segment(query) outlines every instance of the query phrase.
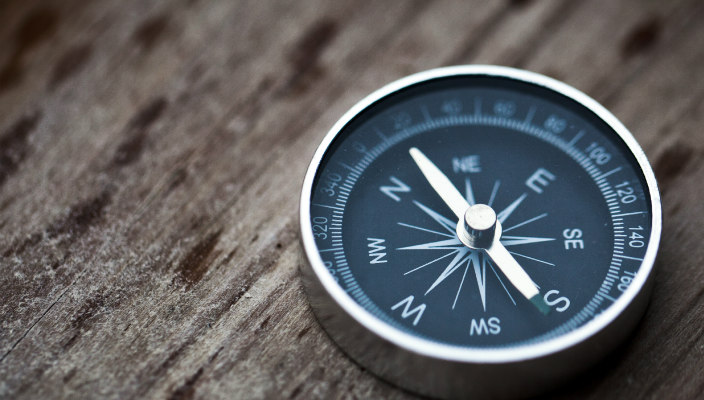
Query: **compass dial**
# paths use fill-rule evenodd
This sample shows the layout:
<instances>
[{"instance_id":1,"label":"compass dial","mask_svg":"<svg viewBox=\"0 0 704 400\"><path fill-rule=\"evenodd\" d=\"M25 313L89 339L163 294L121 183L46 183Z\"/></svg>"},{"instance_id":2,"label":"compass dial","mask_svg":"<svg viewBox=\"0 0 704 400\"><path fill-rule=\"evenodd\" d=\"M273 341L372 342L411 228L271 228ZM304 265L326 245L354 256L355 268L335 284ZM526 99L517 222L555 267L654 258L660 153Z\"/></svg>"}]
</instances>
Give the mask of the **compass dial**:
<instances>
[{"instance_id":1,"label":"compass dial","mask_svg":"<svg viewBox=\"0 0 704 400\"><path fill-rule=\"evenodd\" d=\"M648 276L653 261L644 262L659 237L659 229L654 233L653 191L632 143L616 130L622 125L604 118L572 96L531 81L503 75L451 73L405 83L348 113L324 144L307 193L304 187L304 234L312 234L315 246L312 263L320 262L342 291L367 313L394 332L454 348L490 350L524 348L558 339L589 324L623 297L638 275ZM470 246L461 237L465 208L479 204L495 220L500 232L484 246ZM515 263L536 295L526 296L502 261L488 247L505 249L504 256Z\"/></svg>"}]
</instances>

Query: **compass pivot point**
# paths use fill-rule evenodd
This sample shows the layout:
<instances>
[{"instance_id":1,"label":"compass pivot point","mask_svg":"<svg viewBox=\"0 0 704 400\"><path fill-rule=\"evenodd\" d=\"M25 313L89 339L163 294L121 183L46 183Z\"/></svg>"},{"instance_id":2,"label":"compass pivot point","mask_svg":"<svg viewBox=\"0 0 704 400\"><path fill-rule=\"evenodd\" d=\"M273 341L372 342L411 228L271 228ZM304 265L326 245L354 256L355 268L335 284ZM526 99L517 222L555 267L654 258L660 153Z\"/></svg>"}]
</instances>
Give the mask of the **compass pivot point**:
<instances>
[{"instance_id":1,"label":"compass pivot point","mask_svg":"<svg viewBox=\"0 0 704 400\"><path fill-rule=\"evenodd\" d=\"M490 247L494 239L497 220L497 216L492 207L484 204L475 204L468 208L464 215L464 228L466 232L466 238L470 246L476 248L485 248Z\"/></svg>"}]
</instances>

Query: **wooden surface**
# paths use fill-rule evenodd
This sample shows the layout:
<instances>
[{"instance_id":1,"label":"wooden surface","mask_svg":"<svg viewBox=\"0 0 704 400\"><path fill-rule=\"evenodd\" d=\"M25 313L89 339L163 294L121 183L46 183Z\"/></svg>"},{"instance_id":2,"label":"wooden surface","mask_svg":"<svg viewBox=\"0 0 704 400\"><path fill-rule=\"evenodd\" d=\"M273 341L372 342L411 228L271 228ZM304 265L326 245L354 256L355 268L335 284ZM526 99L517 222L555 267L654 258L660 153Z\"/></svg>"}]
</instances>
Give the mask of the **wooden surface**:
<instances>
[{"instance_id":1,"label":"wooden surface","mask_svg":"<svg viewBox=\"0 0 704 400\"><path fill-rule=\"evenodd\" d=\"M704 201L704 3L699 0L647 1L376 1L194 1L150 2L139 0L27 0L0 2L0 398L409 398L414 397L376 379L344 356L318 326L308 306L299 277L297 201L304 171L320 139L339 116L364 95L403 75L441 65L487 63L520 67L556 77L590 94L614 112L632 131L653 163L663 194L664 228L652 301L638 330L614 355L551 395L557 398L702 398L704 394Z\"/></svg>"}]
</instances>

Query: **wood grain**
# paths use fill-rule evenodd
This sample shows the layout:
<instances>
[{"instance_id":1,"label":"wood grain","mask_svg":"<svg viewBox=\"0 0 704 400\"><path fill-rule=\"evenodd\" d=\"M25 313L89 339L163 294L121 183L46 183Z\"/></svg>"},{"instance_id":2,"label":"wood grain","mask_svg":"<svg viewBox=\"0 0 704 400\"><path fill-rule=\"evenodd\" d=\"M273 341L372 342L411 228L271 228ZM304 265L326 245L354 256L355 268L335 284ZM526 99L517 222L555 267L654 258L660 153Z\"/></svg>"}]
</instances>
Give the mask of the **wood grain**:
<instances>
[{"instance_id":1,"label":"wood grain","mask_svg":"<svg viewBox=\"0 0 704 400\"><path fill-rule=\"evenodd\" d=\"M24 1L0 2L0 212L0 398L413 398L410 394L383 383L346 358L320 328L309 310L300 282L297 207L302 176L316 145L333 122L357 100L385 83L410 73L442 65L477 63L501 64L529 69L564 80L603 102L630 128L650 158L662 188L665 226L652 301L637 331L617 352L588 372L550 394L556 398L699 398L704 396L704 248L699 244L704 237L704 134L704 4L697 0L649 1L405 1L399 2L253 1Z\"/></svg>"}]
</instances>

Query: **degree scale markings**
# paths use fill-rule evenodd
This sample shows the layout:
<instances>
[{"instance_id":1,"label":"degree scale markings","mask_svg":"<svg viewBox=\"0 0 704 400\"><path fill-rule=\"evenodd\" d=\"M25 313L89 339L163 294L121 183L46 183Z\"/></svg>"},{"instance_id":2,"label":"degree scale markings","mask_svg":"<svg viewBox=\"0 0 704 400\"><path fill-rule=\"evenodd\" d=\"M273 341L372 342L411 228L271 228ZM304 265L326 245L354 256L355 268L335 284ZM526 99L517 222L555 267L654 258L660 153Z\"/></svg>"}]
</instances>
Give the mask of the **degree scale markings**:
<instances>
[{"instance_id":1,"label":"degree scale markings","mask_svg":"<svg viewBox=\"0 0 704 400\"><path fill-rule=\"evenodd\" d=\"M351 166L347 165L341 165L349 171L345 180L345 196L338 196L337 206L345 209L348 195L361 175L376 157L399 142L433 127L433 128L463 125L480 125L504 127L520 131L554 145L574 160L595 180L603 180L598 186L605 200L615 196L610 183L605 180L606 174L614 174L619 171L603 173L578 149L573 147L576 142L583 134L567 143L562 139L544 130L540 127L521 121L478 113L474 115L463 114L440 117L412 125L396 132L391 137L379 136L383 141L364 154L363 158ZM590 315L593 315L600 301L599 296L595 296L584 309L571 320L564 324L563 328L580 323ZM609 211L611 215L615 235L623 235L623 224L617 216L635 215L646 212L638 212L620 213L620 205L613 206L611 201ZM614 253L609 271L602 287L610 288L620 267L620 262ZM362 304L370 301L363 292L359 293L362 297L357 299ZM501 182L496 181L492 191L492 200ZM377 315L384 315L380 311Z\"/></svg>"}]
</instances>

